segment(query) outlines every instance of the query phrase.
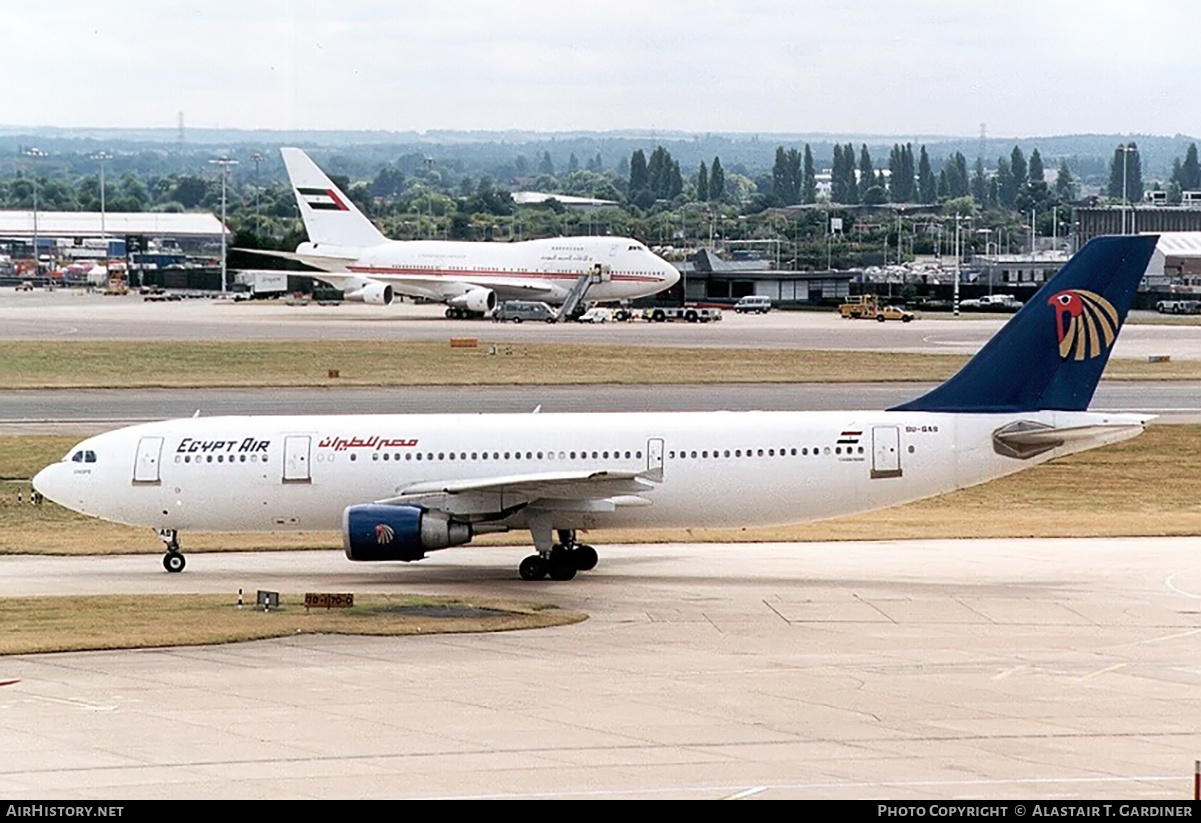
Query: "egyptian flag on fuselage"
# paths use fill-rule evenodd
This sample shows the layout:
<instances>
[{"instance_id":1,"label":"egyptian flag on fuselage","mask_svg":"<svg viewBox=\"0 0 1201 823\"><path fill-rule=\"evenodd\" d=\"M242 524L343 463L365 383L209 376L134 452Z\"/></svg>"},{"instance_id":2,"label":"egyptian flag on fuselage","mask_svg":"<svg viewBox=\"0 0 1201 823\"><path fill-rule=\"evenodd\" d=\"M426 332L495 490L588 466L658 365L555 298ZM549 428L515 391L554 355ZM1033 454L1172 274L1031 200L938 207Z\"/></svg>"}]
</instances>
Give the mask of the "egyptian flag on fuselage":
<instances>
[{"instance_id":1,"label":"egyptian flag on fuselage","mask_svg":"<svg viewBox=\"0 0 1201 823\"><path fill-rule=\"evenodd\" d=\"M339 196L337 191L333 189L311 188L298 188L297 191L306 204L314 210L328 210L347 211L348 207Z\"/></svg>"}]
</instances>

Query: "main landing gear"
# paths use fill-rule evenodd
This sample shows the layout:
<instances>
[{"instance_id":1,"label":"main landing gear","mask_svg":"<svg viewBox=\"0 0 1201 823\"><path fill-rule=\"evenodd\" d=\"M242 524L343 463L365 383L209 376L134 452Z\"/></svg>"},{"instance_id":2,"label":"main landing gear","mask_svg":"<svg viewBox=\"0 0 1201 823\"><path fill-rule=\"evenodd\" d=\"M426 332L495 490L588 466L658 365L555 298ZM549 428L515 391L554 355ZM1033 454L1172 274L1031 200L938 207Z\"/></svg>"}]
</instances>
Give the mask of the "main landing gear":
<instances>
[{"instance_id":1,"label":"main landing gear","mask_svg":"<svg viewBox=\"0 0 1201 823\"><path fill-rule=\"evenodd\" d=\"M553 544L546 550L539 549L539 553L525 558L519 566L519 574L523 580L541 580L547 578L558 581L572 580L578 571L589 571L597 565L598 555L594 547L576 542L574 530L558 530L559 542Z\"/></svg>"},{"instance_id":2,"label":"main landing gear","mask_svg":"<svg viewBox=\"0 0 1201 823\"><path fill-rule=\"evenodd\" d=\"M163 567L170 573L182 572L186 564L186 560L180 549L180 545L177 531L173 529L161 529L157 534L166 546L166 552L163 558Z\"/></svg>"}]
</instances>

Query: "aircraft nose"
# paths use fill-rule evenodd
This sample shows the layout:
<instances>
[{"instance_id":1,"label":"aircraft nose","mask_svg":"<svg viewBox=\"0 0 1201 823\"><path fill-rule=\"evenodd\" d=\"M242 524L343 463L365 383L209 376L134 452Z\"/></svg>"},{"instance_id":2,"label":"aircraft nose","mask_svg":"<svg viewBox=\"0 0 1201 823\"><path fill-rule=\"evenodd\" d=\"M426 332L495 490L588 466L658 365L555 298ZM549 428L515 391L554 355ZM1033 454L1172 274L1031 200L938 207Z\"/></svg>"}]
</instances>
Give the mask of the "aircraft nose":
<instances>
[{"instance_id":1,"label":"aircraft nose","mask_svg":"<svg viewBox=\"0 0 1201 823\"><path fill-rule=\"evenodd\" d=\"M674 286L681 278L681 273L676 267L669 262L663 260L663 280L665 289Z\"/></svg>"},{"instance_id":2,"label":"aircraft nose","mask_svg":"<svg viewBox=\"0 0 1201 823\"><path fill-rule=\"evenodd\" d=\"M63 479L62 464L52 464L38 472L32 480L33 489L49 500L61 503L65 489Z\"/></svg>"}]
</instances>

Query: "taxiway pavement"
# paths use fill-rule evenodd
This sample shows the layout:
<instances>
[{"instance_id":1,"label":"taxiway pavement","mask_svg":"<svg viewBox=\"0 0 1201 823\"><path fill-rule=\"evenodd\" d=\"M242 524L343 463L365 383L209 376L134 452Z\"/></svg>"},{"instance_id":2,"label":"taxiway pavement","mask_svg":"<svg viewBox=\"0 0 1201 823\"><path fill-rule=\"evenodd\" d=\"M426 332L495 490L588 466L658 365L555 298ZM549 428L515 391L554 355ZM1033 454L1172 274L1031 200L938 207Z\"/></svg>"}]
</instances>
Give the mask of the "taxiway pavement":
<instances>
[{"instance_id":1,"label":"taxiway pavement","mask_svg":"<svg viewBox=\"0 0 1201 823\"><path fill-rule=\"evenodd\" d=\"M568 583L523 584L513 571L523 549L454 549L412 565L354 565L335 552L192 555L186 573L167 576L154 557L0 557L0 595L204 592L254 591L404 591L536 599L591 613L582 625L527 632L394 638L302 636L228 646L0 657L0 703L0 793L9 798L586 798L1188 798L1201 735L1196 707L1201 629L1201 538L1162 539L974 540L810 544L605 546L597 570Z\"/></svg>"},{"instance_id":2,"label":"taxiway pavement","mask_svg":"<svg viewBox=\"0 0 1201 823\"><path fill-rule=\"evenodd\" d=\"M973 354L1001 327L1008 317L921 318L910 324L841 320L835 312L773 312L767 315L740 315L728 310L721 322L706 324L636 322L599 325L527 323L518 325L480 320L447 321L440 305L395 304L388 307L358 304L322 305L291 305L282 300L240 302L202 299L173 302L145 302L135 295L116 297L70 291L20 293L0 288L0 337L25 341L122 339L267 340L327 339L348 340L390 340L444 342L450 337L471 336L498 343L541 342L653 346L868 350ZM1201 324L1129 324L1124 329L1114 349L1114 357L1141 358L1166 355L1176 359L1201 359Z\"/></svg>"}]
</instances>

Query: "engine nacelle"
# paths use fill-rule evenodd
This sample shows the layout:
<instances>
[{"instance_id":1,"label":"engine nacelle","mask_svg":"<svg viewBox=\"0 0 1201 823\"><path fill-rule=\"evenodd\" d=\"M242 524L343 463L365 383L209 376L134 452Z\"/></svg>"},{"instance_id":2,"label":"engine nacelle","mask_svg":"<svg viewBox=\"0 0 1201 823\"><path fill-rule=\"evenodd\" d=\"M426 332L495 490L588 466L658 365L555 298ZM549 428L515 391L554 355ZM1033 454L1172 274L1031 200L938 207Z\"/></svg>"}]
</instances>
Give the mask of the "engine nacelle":
<instances>
[{"instance_id":1,"label":"engine nacelle","mask_svg":"<svg viewBox=\"0 0 1201 823\"><path fill-rule=\"evenodd\" d=\"M391 560L412 561L422 559L428 551L469 543L473 536L470 524L453 520L445 512L425 510L417 506L366 504L347 507L343 514L343 531L345 554L352 561L387 561Z\"/></svg>"},{"instance_id":2,"label":"engine nacelle","mask_svg":"<svg viewBox=\"0 0 1201 823\"><path fill-rule=\"evenodd\" d=\"M361 302L376 305L390 305L393 301L394 293L391 285L373 281L360 288L344 295L344 299L348 301Z\"/></svg>"},{"instance_id":3,"label":"engine nacelle","mask_svg":"<svg viewBox=\"0 0 1201 823\"><path fill-rule=\"evenodd\" d=\"M493 290L485 288L476 288L448 301L448 305L464 308L477 313L489 313L497 306L497 297Z\"/></svg>"}]
</instances>

